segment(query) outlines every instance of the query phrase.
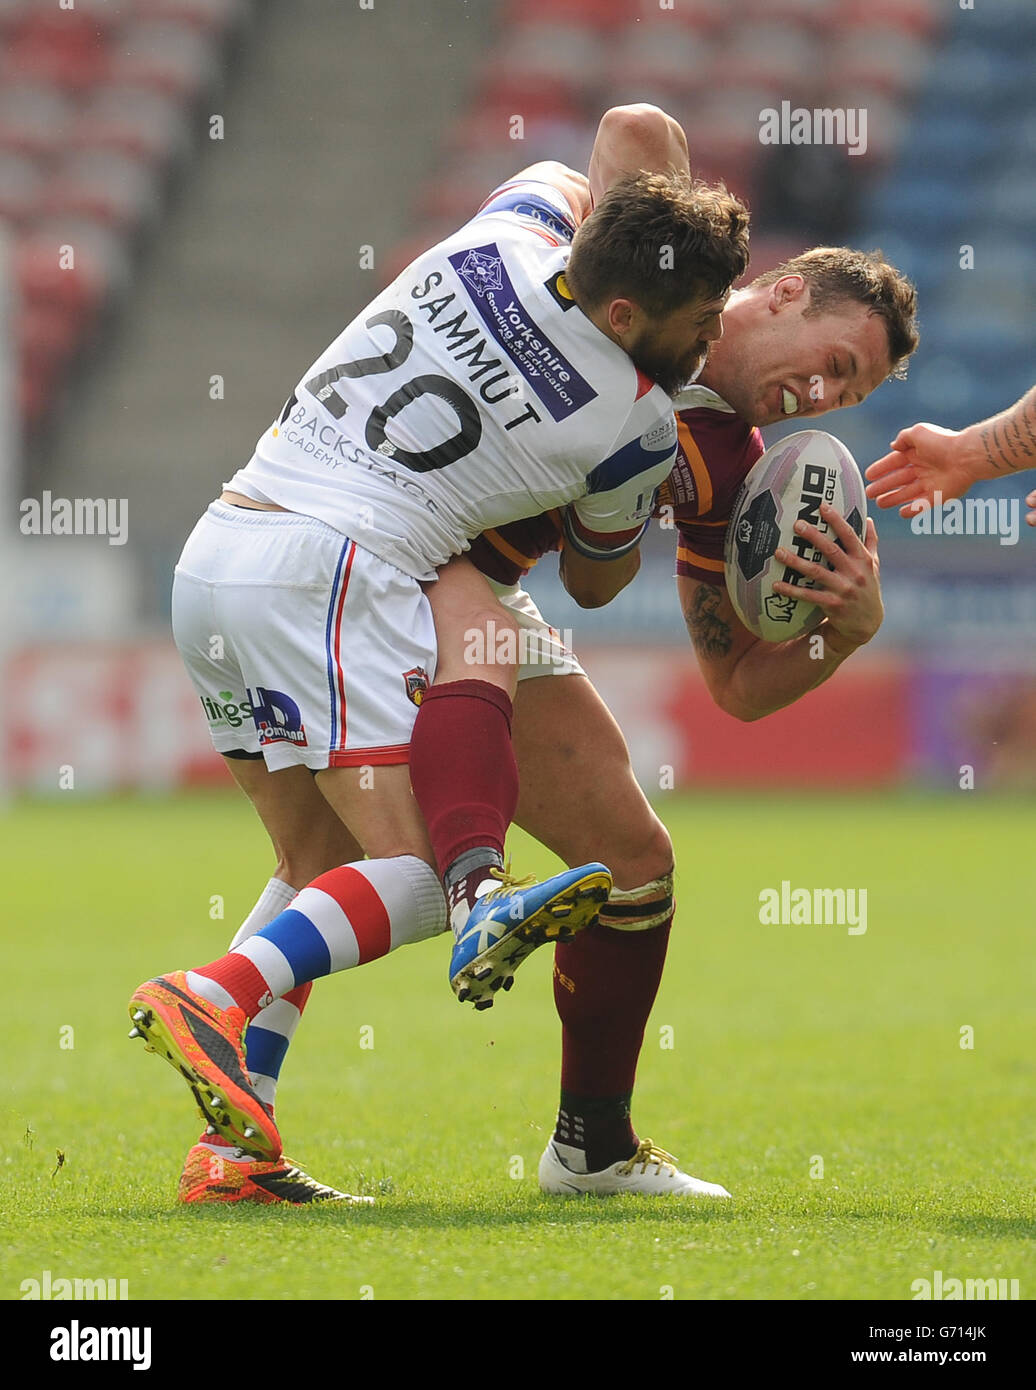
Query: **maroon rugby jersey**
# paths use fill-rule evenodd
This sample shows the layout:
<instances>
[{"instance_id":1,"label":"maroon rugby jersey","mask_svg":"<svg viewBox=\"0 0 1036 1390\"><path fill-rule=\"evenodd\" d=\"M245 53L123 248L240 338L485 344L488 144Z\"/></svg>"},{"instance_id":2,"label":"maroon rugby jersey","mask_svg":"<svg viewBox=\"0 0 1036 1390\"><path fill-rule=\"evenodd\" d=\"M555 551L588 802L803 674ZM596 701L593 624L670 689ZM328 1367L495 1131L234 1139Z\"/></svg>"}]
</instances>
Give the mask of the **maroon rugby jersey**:
<instances>
[{"instance_id":1,"label":"maroon rugby jersey","mask_svg":"<svg viewBox=\"0 0 1036 1390\"><path fill-rule=\"evenodd\" d=\"M659 490L656 517L675 522L677 531L677 574L716 585L723 584L723 555L725 531L742 481L765 449L759 430L742 421L712 390L695 384L685 389L675 401L678 427L678 453L672 472ZM515 584L547 552L562 548L561 511L555 510L485 532L471 543L470 557L485 575L505 585Z\"/></svg>"}]
</instances>

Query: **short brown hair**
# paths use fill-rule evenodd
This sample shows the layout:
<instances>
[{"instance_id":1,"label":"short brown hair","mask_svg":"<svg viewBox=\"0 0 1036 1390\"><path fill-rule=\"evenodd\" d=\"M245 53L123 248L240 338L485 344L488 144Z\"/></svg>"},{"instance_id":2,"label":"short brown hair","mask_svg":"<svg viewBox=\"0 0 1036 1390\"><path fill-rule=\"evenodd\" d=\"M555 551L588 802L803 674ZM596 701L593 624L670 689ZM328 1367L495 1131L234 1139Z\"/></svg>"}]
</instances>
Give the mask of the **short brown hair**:
<instances>
[{"instance_id":1,"label":"short brown hair","mask_svg":"<svg viewBox=\"0 0 1036 1390\"><path fill-rule=\"evenodd\" d=\"M705 291L709 297L725 294L733 282L743 274L748 262L748 209L723 187L661 174L636 173L617 180L576 233L565 277L576 299L592 309L616 297L629 298L650 314L662 317Z\"/></svg>"},{"instance_id":2,"label":"short brown hair","mask_svg":"<svg viewBox=\"0 0 1036 1390\"><path fill-rule=\"evenodd\" d=\"M864 252L844 247L816 247L788 260L753 280L748 288L770 285L787 275L801 275L809 286L810 304L804 316L830 311L840 303L858 302L883 319L887 330L893 377L904 379L907 360L918 345L920 336L917 321L917 292L915 286L886 259L880 249Z\"/></svg>"}]
</instances>

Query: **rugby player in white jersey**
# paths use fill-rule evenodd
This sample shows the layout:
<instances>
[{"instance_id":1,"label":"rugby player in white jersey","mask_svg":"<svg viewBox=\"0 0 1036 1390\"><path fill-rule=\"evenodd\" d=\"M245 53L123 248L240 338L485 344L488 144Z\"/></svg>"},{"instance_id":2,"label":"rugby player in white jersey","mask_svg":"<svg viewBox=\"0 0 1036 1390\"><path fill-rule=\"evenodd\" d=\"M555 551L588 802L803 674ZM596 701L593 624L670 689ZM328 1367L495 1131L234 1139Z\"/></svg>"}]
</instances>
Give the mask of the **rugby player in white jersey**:
<instances>
[{"instance_id":1,"label":"rugby player in white jersey","mask_svg":"<svg viewBox=\"0 0 1036 1390\"><path fill-rule=\"evenodd\" d=\"M629 1191L648 1194L725 1195L725 1189L692 1178L632 1128L630 1108L640 1046L664 962L673 914L673 856L669 837L635 781L620 731L578 664L520 587L521 574L560 540L559 517L555 514L508 526L479 538L471 554L533 641L523 663L516 704L515 741L522 786L516 821L571 865L595 854L612 864L616 886L597 924L557 951L553 993L562 1025L562 1098L554 1133L541 1162L540 1185L551 1193ZM716 702L740 719L755 719L794 700L829 676L881 622L875 538L830 551L836 571L824 588L826 650L823 661L805 660L804 644L757 643L736 619L722 585L722 534L741 480L763 448L757 428L793 413L813 417L862 399L917 346L914 291L881 256L828 247L794 259L733 295L722 342L714 344L701 383L679 397L680 456L664 491L665 504L679 528L679 593L696 653ZM278 802L277 873L239 933L240 940L265 924L296 885L357 854L358 848L306 778L287 784ZM181 1201L310 1201L344 1196L282 1165L264 1163L209 1136L189 1151L180 1182ZM309 989L264 1010L246 1035L250 1073L263 1099L272 1106L280 1070ZM591 175L622 154L650 163L651 146L636 145L635 122L625 132L633 151L597 142ZM610 565L601 564L580 573L581 601L599 601L591 585L611 586ZM570 589L573 555L567 547L561 556ZM442 583L430 590L437 617Z\"/></svg>"},{"instance_id":2,"label":"rugby player in white jersey","mask_svg":"<svg viewBox=\"0 0 1036 1390\"><path fill-rule=\"evenodd\" d=\"M470 552L535 643L522 664L515 708L515 744L522 786L515 821L571 865L596 854L612 866L616 885L597 922L555 953L554 996L562 1027L561 1105L540 1169L540 1185L550 1193L631 1191L644 1194L721 1195L725 1190L689 1176L663 1151L635 1134L630 1111L638 1055L665 959L673 913L673 846L634 778L622 734L571 652L566 651L519 585L523 572L561 540L557 514L511 524L478 539ZM824 659L817 661L804 641L775 645L755 641L734 615L722 581L723 534L741 481L764 447L757 427L795 412L812 418L862 399L917 346L913 288L882 257L839 248L818 248L760 277L730 299L723 340L714 344L701 381L678 396L678 461L661 493L678 533L677 584L695 653L716 703L738 719L755 720L801 697L833 672L878 629L882 614L874 533L863 546L832 517L830 524L847 548L832 546L830 533L808 532L829 553L835 571L820 578L826 615ZM182 1201L303 1201L342 1195L233 1150L212 1177L218 1146L211 1137L189 1151L179 1189ZM299 786L295 803L282 803L279 875L269 886L277 892L355 854L355 845L311 787ZM248 1033L249 1065L256 1087L272 1105L282 1061L301 1011L282 1000L261 1014ZM266 920L260 904L243 933Z\"/></svg>"},{"instance_id":3,"label":"rugby player in white jersey","mask_svg":"<svg viewBox=\"0 0 1036 1390\"><path fill-rule=\"evenodd\" d=\"M576 234L590 208L585 182L560 166L539 164L502 187L461 231L418 259L313 364L256 450L192 534L176 571L173 620L178 645L210 716L225 690L253 710L254 729L214 727L214 739L278 843L279 822L244 762L258 751L266 762L258 782L295 769L315 772L318 789L370 858L324 875L282 914L218 961L141 985L130 1004L135 1028L182 1073L215 1133L270 1162L281 1156L277 1124L248 1081L242 1047L244 1027L263 1008L311 981L445 929L445 902L406 765L417 698L437 660L430 611L420 586L482 530L570 502L569 541L584 562L628 566L676 449L670 395L699 367L730 288L747 263L747 214L736 198L676 176L636 174L613 182L595 215L609 227L606 243ZM588 921L612 885L599 863L516 891L502 873L503 837L517 794L505 682L488 667L441 693L423 736L434 749L430 810L415 777L415 793L442 844L466 925L454 948L450 975L457 992L474 994L488 975L513 969L532 946ZM498 606L472 570L453 586L451 619L465 632ZM670 171L686 164L686 141L676 124L654 110L648 120L664 129ZM576 314L557 282L568 268Z\"/></svg>"}]
</instances>

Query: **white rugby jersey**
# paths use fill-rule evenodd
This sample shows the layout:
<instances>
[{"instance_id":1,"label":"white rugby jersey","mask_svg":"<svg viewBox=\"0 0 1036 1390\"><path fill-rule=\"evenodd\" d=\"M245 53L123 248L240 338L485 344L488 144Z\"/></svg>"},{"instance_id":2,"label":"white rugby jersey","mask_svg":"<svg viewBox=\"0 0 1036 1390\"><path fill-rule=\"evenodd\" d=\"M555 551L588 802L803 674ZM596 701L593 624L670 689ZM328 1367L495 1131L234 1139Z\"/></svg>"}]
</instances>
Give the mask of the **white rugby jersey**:
<instances>
[{"instance_id":1,"label":"white rugby jersey","mask_svg":"<svg viewBox=\"0 0 1036 1390\"><path fill-rule=\"evenodd\" d=\"M260 439L252 458L225 486L240 493L322 520L413 577L425 579L484 530L573 502L577 525L574 542L593 553L611 541L634 545L652 510L655 491L675 459L676 429L671 399L586 317L570 297L563 275L575 224L563 193L537 180L503 184L465 227L417 259L355 319L306 372L277 419Z\"/></svg>"}]
</instances>

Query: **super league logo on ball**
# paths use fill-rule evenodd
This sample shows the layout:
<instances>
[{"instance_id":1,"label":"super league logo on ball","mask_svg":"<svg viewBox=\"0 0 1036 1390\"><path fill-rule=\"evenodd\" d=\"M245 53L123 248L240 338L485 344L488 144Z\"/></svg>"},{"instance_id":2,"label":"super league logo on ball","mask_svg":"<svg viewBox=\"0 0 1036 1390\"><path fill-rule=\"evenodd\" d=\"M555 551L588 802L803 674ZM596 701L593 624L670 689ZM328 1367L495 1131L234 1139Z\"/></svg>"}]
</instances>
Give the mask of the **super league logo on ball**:
<instances>
[{"instance_id":1,"label":"super league logo on ball","mask_svg":"<svg viewBox=\"0 0 1036 1390\"><path fill-rule=\"evenodd\" d=\"M783 622L790 622L794 614L798 600L782 595L772 594L765 599L764 606L766 614L772 621Z\"/></svg>"}]
</instances>

